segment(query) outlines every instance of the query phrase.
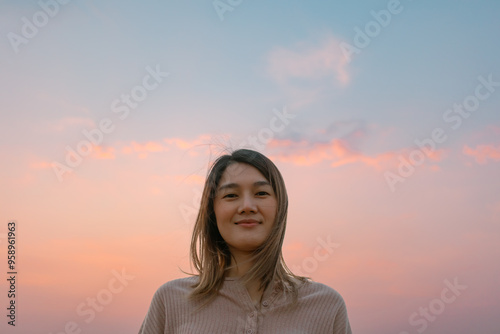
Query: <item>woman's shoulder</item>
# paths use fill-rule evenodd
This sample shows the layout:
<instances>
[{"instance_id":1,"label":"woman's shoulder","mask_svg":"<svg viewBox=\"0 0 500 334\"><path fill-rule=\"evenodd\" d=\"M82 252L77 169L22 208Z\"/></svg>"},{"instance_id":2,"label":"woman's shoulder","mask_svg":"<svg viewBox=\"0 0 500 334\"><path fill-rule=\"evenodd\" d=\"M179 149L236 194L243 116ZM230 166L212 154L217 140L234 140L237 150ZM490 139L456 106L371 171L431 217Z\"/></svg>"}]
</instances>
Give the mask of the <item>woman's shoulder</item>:
<instances>
[{"instance_id":1,"label":"woman's shoulder","mask_svg":"<svg viewBox=\"0 0 500 334\"><path fill-rule=\"evenodd\" d=\"M188 277L180 278L169 281L161 285L157 290L155 295L163 297L167 295L178 294L184 294L188 293L192 290L192 286L198 281L198 276L190 276Z\"/></svg>"},{"instance_id":2,"label":"woman's shoulder","mask_svg":"<svg viewBox=\"0 0 500 334\"><path fill-rule=\"evenodd\" d=\"M343 304L344 302L343 298L339 292L333 288L325 284L310 280L301 283L299 287L299 296L303 298L317 298L326 299Z\"/></svg>"}]
</instances>

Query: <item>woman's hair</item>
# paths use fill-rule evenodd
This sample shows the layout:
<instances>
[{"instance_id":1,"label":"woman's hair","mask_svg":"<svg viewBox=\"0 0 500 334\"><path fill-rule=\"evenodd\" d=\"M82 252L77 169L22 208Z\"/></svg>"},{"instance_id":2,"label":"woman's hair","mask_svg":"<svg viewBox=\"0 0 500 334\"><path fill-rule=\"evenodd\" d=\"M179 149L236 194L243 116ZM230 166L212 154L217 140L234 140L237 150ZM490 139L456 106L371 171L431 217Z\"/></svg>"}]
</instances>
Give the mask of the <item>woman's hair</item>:
<instances>
[{"instance_id":1,"label":"woman's hair","mask_svg":"<svg viewBox=\"0 0 500 334\"><path fill-rule=\"evenodd\" d=\"M223 155L216 159L209 171L202 194L200 208L195 224L191 242L191 259L192 263L199 274L199 280L195 285L190 297L197 300L205 299L209 301L214 298L224 282L226 273L231 264L231 252L218 230L214 208L214 201L221 177L228 166L233 163L243 163L255 167L267 180L271 184L277 200L277 211L273 227L268 237L253 253L254 266L241 278L244 284L253 281L260 281L260 288L263 292L269 285L274 280L283 291L291 292L294 303L297 299L297 280L306 282L307 278L293 274L285 264L282 254L282 247L286 228L288 205L288 199L284 181L281 174L272 161L259 152L246 149L240 149L229 154Z\"/></svg>"}]
</instances>

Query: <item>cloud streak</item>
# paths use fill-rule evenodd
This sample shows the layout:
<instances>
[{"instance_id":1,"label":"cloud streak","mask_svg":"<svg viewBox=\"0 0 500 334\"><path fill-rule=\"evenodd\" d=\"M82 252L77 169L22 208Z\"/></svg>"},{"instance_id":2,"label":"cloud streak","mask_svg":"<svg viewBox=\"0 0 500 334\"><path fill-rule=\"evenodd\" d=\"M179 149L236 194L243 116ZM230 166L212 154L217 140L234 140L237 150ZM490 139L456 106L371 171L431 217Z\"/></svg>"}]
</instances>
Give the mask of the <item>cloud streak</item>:
<instances>
[{"instance_id":1,"label":"cloud streak","mask_svg":"<svg viewBox=\"0 0 500 334\"><path fill-rule=\"evenodd\" d=\"M464 146L462 151L464 155L473 157L478 164L486 164L490 160L496 161L500 161L500 145L497 146L489 144L491 145L477 145L474 149L466 145Z\"/></svg>"},{"instance_id":2,"label":"cloud streak","mask_svg":"<svg viewBox=\"0 0 500 334\"><path fill-rule=\"evenodd\" d=\"M396 151L388 151L372 155L369 155L355 149L347 138L334 138L327 142L313 142L305 140L295 141L288 139L283 140L275 139L268 144L268 148L271 152L271 158L280 161L294 164L300 166L310 166L322 163L327 162L334 168L350 164L360 163L364 165L372 167L379 171L385 168L397 166L399 156L407 156L412 148L406 148ZM425 153L430 162L437 162L442 160L446 157L445 150L441 149ZM439 166L431 165L430 168L433 171L440 171Z\"/></svg>"},{"instance_id":3,"label":"cloud streak","mask_svg":"<svg viewBox=\"0 0 500 334\"><path fill-rule=\"evenodd\" d=\"M280 153L273 154L272 158L280 161L287 162L302 166L309 166L321 163L325 161L329 162L331 167L339 167L343 165L355 163L360 163L378 168L382 162L386 162L394 158L395 153L389 152L377 155L372 157L352 149L346 140L335 138L328 142L324 143L311 143L304 140L299 142L295 142L290 140L274 140L269 143L269 149L279 149Z\"/></svg>"},{"instance_id":4,"label":"cloud streak","mask_svg":"<svg viewBox=\"0 0 500 334\"><path fill-rule=\"evenodd\" d=\"M78 127L82 127L93 128L96 126L95 123L92 119L85 117L65 117L46 123L46 128L51 132L63 132L69 129L73 130Z\"/></svg>"},{"instance_id":5,"label":"cloud streak","mask_svg":"<svg viewBox=\"0 0 500 334\"><path fill-rule=\"evenodd\" d=\"M285 83L294 79L302 79L315 80L329 76L334 78L336 82L345 85L350 81L350 76L347 69L348 61L338 47L339 42L334 37L329 37L318 46L307 46L303 44L299 44L293 48L278 47L271 51L268 58L268 71L275 80L280 83Z\"/></svg>"}]
</instances>

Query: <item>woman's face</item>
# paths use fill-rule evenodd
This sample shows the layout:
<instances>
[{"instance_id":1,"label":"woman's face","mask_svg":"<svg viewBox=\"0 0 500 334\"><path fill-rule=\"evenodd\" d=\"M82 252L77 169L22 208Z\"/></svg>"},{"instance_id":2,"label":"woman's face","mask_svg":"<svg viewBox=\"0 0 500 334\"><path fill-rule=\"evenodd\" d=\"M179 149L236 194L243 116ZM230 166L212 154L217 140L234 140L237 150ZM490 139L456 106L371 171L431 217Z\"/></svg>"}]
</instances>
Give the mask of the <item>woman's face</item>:
<instances>
[{"instance_id":1,"label":"woman's face","mask_svg":"<svg viewBox=\"0 0 500 334\"><path fill-rule=\"evenodd\" d=\"M233 255L238 252L252 252L266 240L273 226L277 210L277 199L272 187L263 175L253 166L243 163L232 163L227 167L220 180L214 203L214 209L219 231Z\"/></svg>"}]
</instances>

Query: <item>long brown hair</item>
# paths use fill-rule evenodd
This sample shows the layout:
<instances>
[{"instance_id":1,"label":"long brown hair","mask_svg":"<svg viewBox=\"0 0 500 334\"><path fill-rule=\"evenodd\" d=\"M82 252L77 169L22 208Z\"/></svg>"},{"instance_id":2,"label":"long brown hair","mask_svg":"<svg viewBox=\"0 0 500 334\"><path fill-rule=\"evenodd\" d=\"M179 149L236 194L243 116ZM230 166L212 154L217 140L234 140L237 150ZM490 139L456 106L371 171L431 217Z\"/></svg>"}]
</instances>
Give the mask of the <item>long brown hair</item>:
<instances>
[{"instance_id":1,"label":"long brown hair","mask_svg":"<svg viewBox=\"0 0 500 334\"><path fill-rule=\"evenodd\" d=\"M216 159L209 171L202 195L200 209L195 224L192 237L190 251L192 264L199 274L199 280L194 286L190 298L198 300L204 299L208 302L213 299L223 284L227 271L231 264L231 254L226 243L220 234L217 225L214 209L214 201L220 180L225 170L230 164L238 162L253 166L264 176L271 185L276 195L278 205L275 221L270 234L260 247L255 250L252 258L254 265L241 279L244 284L254 281L260 282L259 290L264 291L273 280L285 291L291 292L294 303L297 299L297 280L305 282L308 278L294 275L286 265L282 253L282 247L286 228L288 205L288 199L285 184L281 174L273 162L261 153L247 149L240 149L229 154L223 155Z\"/></svg>"}]
</instances>

